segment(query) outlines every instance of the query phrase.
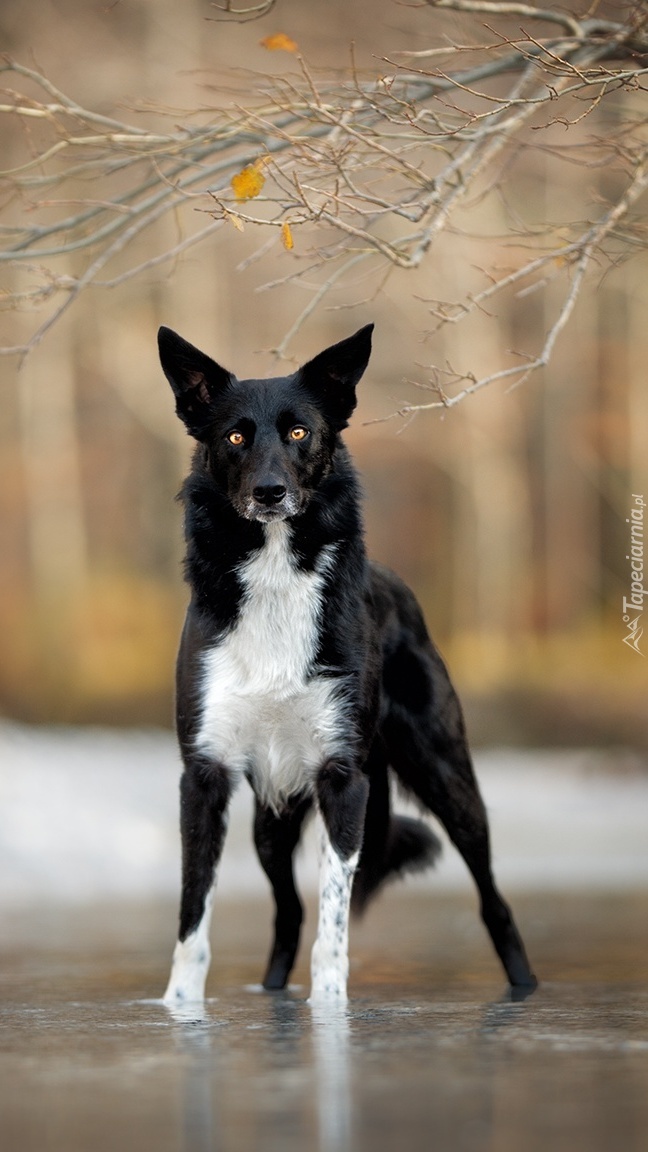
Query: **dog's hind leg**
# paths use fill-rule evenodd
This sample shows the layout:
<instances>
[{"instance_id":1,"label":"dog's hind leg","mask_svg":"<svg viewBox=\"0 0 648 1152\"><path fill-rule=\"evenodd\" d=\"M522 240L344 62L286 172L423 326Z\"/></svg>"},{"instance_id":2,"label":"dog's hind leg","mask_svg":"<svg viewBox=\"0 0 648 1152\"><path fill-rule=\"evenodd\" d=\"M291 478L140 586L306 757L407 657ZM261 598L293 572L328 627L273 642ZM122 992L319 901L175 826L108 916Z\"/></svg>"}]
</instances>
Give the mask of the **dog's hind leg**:
<instances>
[{"instance_id":1,"label":"dog's hind leg","mask_svg":"<svg viewBox=\"0 0 648 1152\"><path fill-rule=\"evenodd\" d=\"M174 950L171 974L163 1001L171 1006L203 1000L205 983L211 956L209 938L213 886L226 832L226 812L231 790L230 781L225 769L201 757L194 757L186 766L180 785L180 819L182 842L182 888L178 942Z\"/></svg>"},{"instance_id":2,"label":"dog's hind leg","mask_svg":"<svg viewBox=\"0 0 648 1152\"><path fill-rule=\"evenodd\" d=\"M396 699L393 693L383 731L389 752L390 764L405 786L440 820L468 866L479 891L482 918L512 986L532 988L537 984L510 909L497 890L492 873L488 821L471 762L460 707L444 666L434 649L426 647L416 650L410 648L408 654L409 682L410 688L417 666L421 681L414 696L420 706L426 700L425 707L412 708L404 698Z\"/></svg>"},{"instance_id":3,"label":"dog's hind leg","mask_svg":"<svg viewBox=\"0 0 648 1152\"><path fill-rule=\"evenodd\" d=\"M377 738L364 768L370 780L362 846L358 867L354 876L351 905L352 913L357 916L363 914L368 904L380 891L386 883L412 872L418 872L434 865L441 851L441 843L429 826L422 821L408 816L392 814L391 807L387 753L381 740Z\"/></svg>"},{"instance_id":4,"label":"dog's hind leg","mask_svg":"<svg viewBox=\"0 0 648 1152\"><path fill-rule=\"evenodd\" d=\"M254 839L259 859L272 887L276 909L274 928L274 938L263 982L264 988L271 990L284 988L294 963L298 948L303 914L302 905L295 886L293 871L293 854L299 839L304 818L311 805L311 798L301 798L292 802L280 817L257 800L254 823Z\"/></svg>"},{"instance_id":5,"label":"dog's hind leg","mask_svg":"<svg viewBox=\"0 0 648 1152\"><path fill-rule=\"evenodd\" d=\"M466 766L461 764L462 751L458 749L459 763L453 764L437 755L433 774L438 778L431 787L420 789L421 798L427 795L429 805L444 825L451 839L463 857L474 879L479 892L481 917L490 935L492 942L512 986L533 988L538 984L530 966L522 940L513 918L511 910L497 889L492 872L489 830L485 809L469 760Z\"/></svg>"}]
</instances>

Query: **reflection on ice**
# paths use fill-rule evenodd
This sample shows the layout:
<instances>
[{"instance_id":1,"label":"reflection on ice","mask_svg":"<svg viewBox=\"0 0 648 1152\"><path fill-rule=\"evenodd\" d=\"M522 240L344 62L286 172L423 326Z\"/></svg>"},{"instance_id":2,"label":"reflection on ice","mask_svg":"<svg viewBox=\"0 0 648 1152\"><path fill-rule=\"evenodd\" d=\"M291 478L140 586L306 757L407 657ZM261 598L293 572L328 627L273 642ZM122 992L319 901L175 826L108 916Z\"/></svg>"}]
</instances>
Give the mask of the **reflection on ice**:
<instances>
[{"instance_id":1,"label":"reflection on ice","mask_svg":"<svg viewBox=\"0 0 648 1152\"><path fill-rule=\"evenodd\" d=\"M160 1000L141 998L141 990L159 986L166 968L169 904L155 918L117 908L59 912L59 936L39 940L13 916L11 937L0 944L0 994L3 1049L0 1055L0 1145L4 1152L140 1152L148 1147L160 1152L311 1152L429 1152L431 1146L466 1152L506 1149L570 1152L643 1152L648 1120L648 894L519 898L519 910L543 984L522 1003L503 993L496 964L480 934L474 909L463 897L384 899L355 935L348 1007L309 1006L306 988L271 994L246 989L265 954L253 947L249 931L259 926L260 905L223 903L215 951L214 991L201 1013L169 1011Z\"/></svg>"},{"instance_id":2,"label":"reflection on ice","mask_svg":"<svg viewBox=\"0 0 648 1152\"><path fill-rule=\"evenodd\" d=\"M186 1026L178 1030L176 1038L180 1069L179 1074L181 1085L182 1109L180 1149L184 1152L212 1152L220 1146L214 1095L214 1050L213 1033L209 1028L197 1026L208 1018L204 1012L201 1022L189 1014L183 1019L181 1012L176 1007L168 1010L175 1022Z\"/></svg>"},{"instance_id":3,"label":"reflection on ice","mask_svg":"<svg viewBox=\"0 0 648 1152\"><path fill-rule=\"evenodd\" d=\"M334 1004L326 1007L321 1004L311 1004L310 1009L312 1024L312 1033L319 1141L319 1152L335 1152L351 1147L351 1105L350 1028L348 1007Z\"/></svg>"},{"instance_id":4,"label":"reflection on ice","mask_svg":"<svg viewBox=\"0 0 648 1152\"><path fill-rule=\"evenodd\" d=\"M160 999L158 1002L171 1019L178 1023L195 1024L205 1022L208 1018L207 1005L205 1001L188 1001L183 1003L179 1002L170 1003Z\"/></svg>"}]
</instances>

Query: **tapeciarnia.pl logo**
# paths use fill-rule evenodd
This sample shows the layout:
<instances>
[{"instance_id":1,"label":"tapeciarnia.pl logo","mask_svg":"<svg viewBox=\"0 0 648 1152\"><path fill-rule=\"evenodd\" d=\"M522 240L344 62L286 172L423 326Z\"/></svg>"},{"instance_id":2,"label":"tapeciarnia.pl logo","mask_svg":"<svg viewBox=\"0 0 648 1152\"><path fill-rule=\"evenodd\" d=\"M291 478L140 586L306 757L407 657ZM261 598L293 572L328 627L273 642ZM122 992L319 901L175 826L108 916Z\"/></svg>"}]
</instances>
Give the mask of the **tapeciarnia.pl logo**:
<instances>
[{"instance_id":1,"label":"tapeciarnia.pl logo","mask_svg":"<svg viewBox=\"0 0 648 1152\"><path fill-rule=\"evenodd\" d=\"M627 628L627 633L623 638L623 642L643 656L639 645L643 632L640 621L644 606L643 598L648 592L643 586L644 574L644 512L646 505L642 495L633 494L634 504L626 521L630 526L630 550L626 558L630 563L631 587L630 597L624 596L622 614L623 621Z\"/></svg>"}]
</instances>

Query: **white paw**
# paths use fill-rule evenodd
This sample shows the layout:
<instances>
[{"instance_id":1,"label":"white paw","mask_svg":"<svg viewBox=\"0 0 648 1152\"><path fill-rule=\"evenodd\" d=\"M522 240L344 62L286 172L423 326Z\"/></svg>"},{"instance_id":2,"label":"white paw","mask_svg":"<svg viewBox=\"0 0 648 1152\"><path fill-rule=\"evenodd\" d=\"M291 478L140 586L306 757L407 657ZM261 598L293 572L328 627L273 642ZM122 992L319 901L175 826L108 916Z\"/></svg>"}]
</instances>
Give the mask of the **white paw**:
<instances>
[{"instance_id":1,"label":"white paw","mask_svg":"<svg viewBox=\"0 0 648 1152\"><path fill-rule=\"evenodd\" d=\"M175 979L173 973L163 997L163 1003L170 1007L178 1006L186 1004L201 1004L204 1000L204 988L205 980L185 978Z\"/></svg>"},{"instance_id":2,"label":"white paw","mask_svg":"<svg viewBox=\"0 0 648 1152\"><path fill-rule=\"evenodd\" d=\"M188 1003L197 1004L204 1002L205 985L210 962L209 945L194 934L185 941L177 943L174 952L171 972L168 985L162 1001L169 1007L177 1007Z\"/></svg>"},{"instance_id":3,"label":"white paw","mask_svg":"<svg viewBox=\"0 0 648 1152\"><path fill-rule=\"evenodd\" d=\"M343 1004L347 1003L347 983L345 974L335 967L320 969L317 973L313 973L309 1003L314 1004L324 1003Z\"/></svg>"}]
</instances>

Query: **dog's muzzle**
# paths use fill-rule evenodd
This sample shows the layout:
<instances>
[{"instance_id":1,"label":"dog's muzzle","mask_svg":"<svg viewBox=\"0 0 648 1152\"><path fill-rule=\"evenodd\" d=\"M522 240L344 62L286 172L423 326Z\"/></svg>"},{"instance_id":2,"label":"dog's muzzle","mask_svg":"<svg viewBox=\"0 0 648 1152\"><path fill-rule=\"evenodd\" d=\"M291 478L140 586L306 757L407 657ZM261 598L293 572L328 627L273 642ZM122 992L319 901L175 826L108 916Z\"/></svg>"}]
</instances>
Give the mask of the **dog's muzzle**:
<instances>
[{"instance_id":1,"label":"dog's muzzle","mask_svg":"<svg viewBox=\"0 0 648 1152\"><path fill-rule=\"evenodd\" d=\"M294 515L299 511L298 501L294 495L288 491L284 485L278 484L270 484L254 487L252 494L252 498L247 501L245 512L246 518L266 523L277 520L281 520Z\"/></svg>"}]
</instances>

